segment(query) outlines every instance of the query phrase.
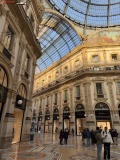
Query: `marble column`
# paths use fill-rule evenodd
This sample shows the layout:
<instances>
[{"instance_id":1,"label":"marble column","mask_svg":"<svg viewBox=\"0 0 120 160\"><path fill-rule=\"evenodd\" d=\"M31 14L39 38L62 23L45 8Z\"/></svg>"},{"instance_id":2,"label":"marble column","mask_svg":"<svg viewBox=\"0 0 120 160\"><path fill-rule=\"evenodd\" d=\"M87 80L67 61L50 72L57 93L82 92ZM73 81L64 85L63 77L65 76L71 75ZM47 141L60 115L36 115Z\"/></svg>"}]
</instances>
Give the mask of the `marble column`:
<instances>
[{"instance_id":1,"label":"marble column","mask_svg":"<svg viewBox=\"0 0 120 160\"><path fill-rule=\"evenodd\" d=\"M58 130L58 134L60 132L63 127L63 118L62 105L62 98L61 100L62 96L62 92L59 92L59 119Z\"/></svg>"},{"instance_id":2,"label":"marble column","mask_svg":"<svg viewBox=\"0 0 120 160\"><path fill-rule=\"evenodd\" d=\"M51 94L50 99L50 116L49 129L49 133L52 133L53 127L53 111L52 107L53 103L53 96Z\"/></svg>"}]
</instances>

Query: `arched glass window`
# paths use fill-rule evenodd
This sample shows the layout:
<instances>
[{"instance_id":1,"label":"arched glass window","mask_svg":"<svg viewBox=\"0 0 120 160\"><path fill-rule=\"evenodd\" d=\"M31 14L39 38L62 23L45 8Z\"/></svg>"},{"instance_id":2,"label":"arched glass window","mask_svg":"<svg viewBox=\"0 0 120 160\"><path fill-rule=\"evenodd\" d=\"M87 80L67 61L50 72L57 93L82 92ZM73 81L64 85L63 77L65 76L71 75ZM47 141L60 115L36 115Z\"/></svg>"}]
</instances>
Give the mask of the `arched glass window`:
<instances>
[{"instance_id":1,"label":"arched glass window","mask_svg":"<svg viewBox=\"0 0 120 160\"><path fill-rule=\"evenodd\" d=\"M59 114L59 110L57 108L55 109L54 110L54 114Z\"/></svg>"},{"instance_id":2,"label":"arched glass window","mask_svg":"<svg viewBox=\"0 0 120 160\"><path fill-rule=\"evenodd\" d=\"M7 75L3 67L0 65L0 85L4 86L5 87L9 86L8 85L8 80Z\"/></svg>"},{"instance_id":3,"label":"arched glass window","mask_svg":"<svg viewBox=\"0 0 120 160\"><path fill-rule=\"evenodd\" d=\"M69 107L66 106L64 109L63 113L70 113L70 111Z\"/></svg>"},{"instance_id":4,"label":"arched glass window","mask_svg":"<svg viewBox=\"0 0 120 160\"><path fill-rule=\"evenodd\" d=\"M109 108L107 104L103 103L99 102L101 103L97 103L95 107L95 111L100 110L109 110Z\"/></svg>"},{"instance_id":5,"label":"arched glass window","mask_svg":"<svg viewBox=\"0 0 120 160\"><path fill-rule=\"evenodd\" d=\"M84 106L82 104L78 104L76 107L76 111L75 109L76 112L84 111Z\"/></svg>"},{"instance_id":6,"label":"arched glass window","mask_svg":"<svg viewBox=\"0 0 120 160\"><path fill-rule=\"evenodd\" d=\"M46 115L50 115L50 111L48 109L46 112Z\"/></svg>"},{"instance_id":7,"label":"arched glass window","mask_svg":"<svg viewBox=\"0 0 120 160\"><path fill-rule=\"evenodd\" d=\"M21 83L18 89L18 93L21 97L26 98L27 98L27 94L26 87L25 88L24 84Z\"/></svg>"}]
</instances>

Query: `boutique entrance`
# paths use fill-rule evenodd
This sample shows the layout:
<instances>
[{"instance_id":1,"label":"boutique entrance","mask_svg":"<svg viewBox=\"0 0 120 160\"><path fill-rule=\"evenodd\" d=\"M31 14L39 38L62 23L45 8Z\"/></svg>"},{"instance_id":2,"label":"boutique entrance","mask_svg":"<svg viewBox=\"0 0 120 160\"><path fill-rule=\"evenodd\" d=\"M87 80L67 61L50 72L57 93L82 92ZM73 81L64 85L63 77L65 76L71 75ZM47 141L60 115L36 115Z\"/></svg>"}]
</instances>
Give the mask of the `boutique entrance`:
<instances>
[{"instance_id":1,"label":"boutique entrance","mask_svg":"<svg viewBox=\"0 0 120 160\"><path fill-rule=\"evenodd\" d=\"M78 104L76 107L75 113L76 125L76 135L81 135L81 132L85 125L85 118L84 114L85 116L84 106L82 104Z\"/></svg>"},{"instance_id":2,"label":"boutique entrance","mask_svg":"<svg viewBox=\"0 0 120 160\"><path fill-rule=\"evenodd\" d=\"M26 104L27 98L26 100L27 94L26 89L24 85L25 84L20 84L19 88L18 89L18 94L16 98L16 102L14 110L14 113L15 121L13 125L13 139L12 143L17 143L21 141L22 129L23 125L24 113L26 108Z\"/></svg>"},{"instance_id":3,"label":"boutique entrance","mask_svg":"<svg viewBox=\"0 0 120 160\"><path fill-rule=\"evenodd\" d=\"M55 110L54 108L53 119L53 133L57 133L58 129L59 119L59 112L57 108Z\"/></svg>"},{"instance_id":4,"label":"boutique entrance","mask_svg":"<svg viewBox=\"0 0 120 160\"><path fill-rule=\"evenodd\" d=\"M108 131L111 127L111 121L110 112L109 108L107 104L100 102L102 103L97 103L95 107L96 122L96 124L99 128L100 126L103 131L104 127L107 127L108 129Z\"/></svg>"},{"instance_id":5,"label":"boutique entrance","mask_svg":"<svg viewBox=\"0 0 120 160\"><path fill-rule=\"evenodd\" d=\"M46 111L45 120L45 133L48 133L49 129L50 116L50 111L48 110Z\"/></svg>"},{"instance_id":6,"label":"boutique entrance","mask_svg":"<svg viewBox=\"0 0 120 160\"><path fill-rule=\"evenodd\" d=\"M69 107L65 107L63 111L63 127L64 131L66 127L70 132L70 111Z\"/></svg>"},{"instance_id":7,"label":"boutique entrance","mask_svg":"<svg viewBox=\"0 0 120 160\"><path fill-rule=\"evenodd\" d=\"M38 123L37 130L40 131L41 129L42 116L42 112L39 112Z\"/></svg>"}]
</instances>

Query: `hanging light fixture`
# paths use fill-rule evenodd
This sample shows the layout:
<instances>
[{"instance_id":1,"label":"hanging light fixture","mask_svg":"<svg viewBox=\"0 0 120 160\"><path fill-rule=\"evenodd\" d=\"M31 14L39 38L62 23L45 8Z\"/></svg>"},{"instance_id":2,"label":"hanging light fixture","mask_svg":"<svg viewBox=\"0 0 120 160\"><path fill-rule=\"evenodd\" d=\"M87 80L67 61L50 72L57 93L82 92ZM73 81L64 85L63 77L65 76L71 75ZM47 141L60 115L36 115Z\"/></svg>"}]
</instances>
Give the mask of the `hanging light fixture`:
<instances>
[{"instance_id":1,"label":"hanging light fixture","mask_svg":"<svg viewBox=\"0 0 120 160\"><path fill-rule=\"evenodd\" d=\"M22 104L22 100L18 100L18 104Z\"/></svg>"}]
</instances>

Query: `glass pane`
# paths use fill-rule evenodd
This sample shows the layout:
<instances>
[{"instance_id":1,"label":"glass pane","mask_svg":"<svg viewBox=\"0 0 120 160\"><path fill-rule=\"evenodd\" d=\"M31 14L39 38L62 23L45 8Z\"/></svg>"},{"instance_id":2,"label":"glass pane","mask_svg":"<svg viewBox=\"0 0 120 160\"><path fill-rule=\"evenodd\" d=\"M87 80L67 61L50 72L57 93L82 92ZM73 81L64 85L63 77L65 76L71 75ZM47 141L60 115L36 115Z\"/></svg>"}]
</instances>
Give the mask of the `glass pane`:
<instances>
[{"instance_id":1,"label":"glass pane","mask_svg":"<svg viewBox=\"0 0 120 160\"><path fill-rule=\"evenodd\" d=\"M92 60L94 61L98 61L98 56L96 55L97 56L92 56Z\"/></svg>"},{"instance_id":2,"label":"glass pane","mask_svg":"<svg viewBox=\"0 0 120 160\"><path fill-rule=\"evenodd\" d=\"M102 84L100 83L96 83L96 86L97 94L103 94L102 88Z\"/></svg>"},{"instance_id":3,"label":"glass pane","mask_svg":"<svg viewBox=\"0 0 120 160\"><path fill-rule=\"evenodd\" d=\"M120 94L120 82L118 82L118 86L119 92Z\"/></svg>"},{"instance_id":4,"label":"glass pane","mask_svg":"<svg viewBox=\"0 0 120 160\"><path fill-rule=\"evenodd\" d=\"M57 103L57 92L55 95L55 103Z\"/></svg>"},{"instance_id":5,"label":"glass pane","mask_svg":"<svg viewBox=\"0 0 120 160\"><path fill-rule=\"evenodd\" d=\"M76 97L80 97L80 86L76 86Z\"/></svg>"},{"instance_id":6,"label":"glass pane","mask_svg":"<svg viewBox=\"0 0 120 160\"><path fill-rule=\"evenodd\" d=\"M67 90L64 91L64 96L66 97L64 97L66 101L67 99Z\"/></svg>"}]
</instances>

